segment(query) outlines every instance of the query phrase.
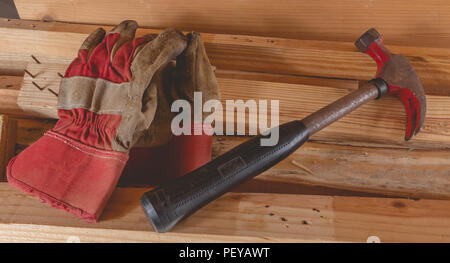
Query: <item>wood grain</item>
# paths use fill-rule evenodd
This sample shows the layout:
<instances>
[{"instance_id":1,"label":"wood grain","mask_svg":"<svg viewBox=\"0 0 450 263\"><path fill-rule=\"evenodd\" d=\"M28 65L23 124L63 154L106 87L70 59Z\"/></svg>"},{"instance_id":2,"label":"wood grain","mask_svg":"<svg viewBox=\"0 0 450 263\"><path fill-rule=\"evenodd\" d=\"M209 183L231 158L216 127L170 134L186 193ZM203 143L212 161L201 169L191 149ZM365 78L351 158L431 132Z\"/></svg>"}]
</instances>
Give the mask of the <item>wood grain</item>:
<instances>
[{"instance_id":1,"label":"wood grain","mask_svg":"<svg viewBox=\"0 0 450 263\"><path fill-rule=\"evenodd\" d=\"M415 198L450 199L450 162L448 158L450 150L431 150L403 149L364 147L359 147L308 142L284 160L272 168L257 176L256 179L272 183L279 182L299 185L303 184L387 195ZM228 136L215 137L213 145L213 157L217 157L248 139Z\"/></svg>"},{"instance_id":2,"label":"wood grain","mask_svg":"<svg viewBox=\"0 0 450 263\"><path fill-rule=\"evenodd\" d=\"M6 168L9 161L14 155L15 151L16 138L17 128L17 122L14 120L9 118L5 115L0 115L0 181L6 181Z\"/></svg>"},{"instance_id":3,"label":"wood grain","mask_svg":"<svg viewBox=\"0 0 450 263\"><path fill-rule=\"evenodd\" d=\"M21 116L29 116L29 114L25 113L18 105L17 101L20 89L22 85L23 76L10 76L0 75L0 114L16 115ZM22 71L23 73L23 68Z\"/></svg>"},{"instance_id":4,"label":"wood grain","mask_svg":"<svg viewBox=\"0 0 450 263\"><path fill-rule=\"evenodd\" d=\"M376 65L368 56L357 51L352 42L317 41L234 35L208 34L204 33L203 37L209 58L214 66L221 70L235 70L275 74L293 75L360 80L367 80L373 78L376 70ZM58 23L47 24L42 22L17 23L3 20L0 28L0 32L4 37L0 45L0 49L7 54L15 54L26 57L32 54L46 60L51 60L55 57L63 57L69 60L74 58L82 42L87 35L95 26L88 26ZM450 95L450 49L442 48L425 48L401 46L394 46L386 39L388 46L392 52L404 54L411 62L422 81L427 94L444 95ZM154 29L140 29L136 35L159 32ZM4 60L0 56L0 61Z\"/></svg>"},{"instance_id":5,"label":"wood grain","mask_svg":"<svg viewBox=\"0 0 450 263\"><path fill-rule=\"evenodd\" d=\"M158 234L153 231L140 207L138 200L147 189L119 188L114 193L98 223L94 224L86 223L61 210L55 209L33 197L4 183L0 183L0 241L7 242L78 242L165 242L302 242L306 241L317 242L366 242L370 236L376 236L383 242L450 242L450 223L449 201L437 200L415 200L383 198L340 197L327 196L229 193L206 206L178 225L170 233Z\"/></svg>"},{"instance_id":6,"label":"wood grain","mask_svg":"<svg viewBox=\"0 0 450 263\"><path fill-rule=\"evenodd\" d=\"M16 76L4 75L0 75L0 89L17 90L19 90L22 84L23 76Z\"/></svg>"},{"instance_id":7,"label":"wood grain","mask_svg":"<svg viewBox=\"0 0 450 263\"><path fill-rule=\"evenodd\" d=\"M450 8L449 2L442 0L431 0L427 1L413 0L387 1L354 0L334 1L330 0L310 1L288 0L284 1L254 0L248 1L226 0L218 4L214 1L200 0L192 1L172 0L140 1L142 0L120 1L101 0L97 1L75 0L69 2L62 0L42 0L38 1L14 0L20 16L24 19L96 24L116 24L125 19L135 19L143 26L157 28L174 27L188 31L193 30L204 32L243 34L284 37L302 39L353 41L364 31L374 26L383 31L389 43L405 45L449 47L450 41L450 19L448 15Z\"/></svg>"},{"instance_id":8,"label":"wood grain","mask_svg":"<svg viewBox=\"0 0 450 263\"><path fill-rule=\"evenodd\" d=\"M52 128L56 124L56 120L38 119L34 119L14 118L17 123L17 131L16 144L24 146L29 146L41 137L42 137L44 133Z\"/></svg>"},{"instance_id":9,"label":"wood grain","mask_svg":"<svg viewBox=\"0 0 450 263\"><path fill-rule=\"evenodd\" d=\"M423 130L410 141L404 143L403 139L405 126L405 115L403 107L399 100L388 97L381 100L371 102L333 124L311 138L314 141L352 145L386 145L419 148L450 148L450 130L448 126L450 122L450 116L448 112L450 105L450 97L429 95L427 99L427 117ZM302 118L341 97L357 87L350 87L346 89L330 87L320 87L307 85L223 78L217 78L222 97L222 103L225 107L227 100L269 100L268 105L270 109L270 100L279 100L280 110L279 122L282 123ZM67 65L61 64L42 64L30 63L27 70L38 77L33 79L28 75L24 77L23 85L18 98L18 104L22 110L35 116L50 118L57 118L57 98L54 93L58 93L60 78L57 72L64 72ZM233 109L225 109L224 121L235 123L240 122L233 115ZM256 118L246 120L246 125L255 124ZM34 81L45 90L41 90L31 83Z\"/></svg>"}]
</instances>

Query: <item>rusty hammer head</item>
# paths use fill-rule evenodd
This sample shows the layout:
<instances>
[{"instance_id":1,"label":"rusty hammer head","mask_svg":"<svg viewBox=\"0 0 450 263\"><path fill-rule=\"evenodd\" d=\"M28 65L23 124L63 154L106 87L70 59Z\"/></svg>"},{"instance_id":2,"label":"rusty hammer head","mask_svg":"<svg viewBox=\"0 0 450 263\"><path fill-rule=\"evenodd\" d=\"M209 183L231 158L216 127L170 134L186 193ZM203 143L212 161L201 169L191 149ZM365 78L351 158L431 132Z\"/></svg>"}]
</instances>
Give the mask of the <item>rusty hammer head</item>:
<instances>
[{"instance_id":1,"label":"rusty hammer head","mask_svg":"<svg viewBox=\"0 0 450 263\"><path fill-rule=\"evenodd\" d=\"M424 122L426 111L426 101L424 89L417 74L405 56L397 54L391 54L389 50L384 46L382 36L376 30L372 28L365 33L355 42L355 46L362 52L366 53L374 59L377 64L377 70L375 78L381 78L386 82L388 87L387 94L396 96L401 100L405 107L407 116L407 124L405 136L405 140L409 140L414 135L420 131Z\"/></svg>"}]
</instances>

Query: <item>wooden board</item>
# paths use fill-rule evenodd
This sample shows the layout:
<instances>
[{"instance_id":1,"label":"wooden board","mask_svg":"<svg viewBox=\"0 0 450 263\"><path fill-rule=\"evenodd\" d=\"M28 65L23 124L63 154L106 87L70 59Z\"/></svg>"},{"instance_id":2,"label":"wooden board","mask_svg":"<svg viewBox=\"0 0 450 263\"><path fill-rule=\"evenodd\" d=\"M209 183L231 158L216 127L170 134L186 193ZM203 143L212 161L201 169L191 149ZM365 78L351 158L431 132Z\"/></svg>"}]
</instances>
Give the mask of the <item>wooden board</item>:
<instances>
[{"instance_id":1,"label":"wooden board","mask_svg":"<svg viewBox=\"0 0 450 263\"><path fill-rule=\"evenodd\" d=\"M319 242L363 242L374 239L383 242L450 242L450 220L449 201L437 200L414 200L383 198L340 197L326 196L267 194L229 193L208 205L175 227L171 232L164 234L155 233L152 229L140 207L138 200L147 189L116 189L98 224L89 224L61 210L55 209L33 197L4 183L0 184L0 241L17 242L31 241L48 242L211 242L302 242L306 241Z\"/></svg>"},{"instance_id":2,"label":"wooden board","mask_svg":"<svg viewBox=\"0 0 450 263\"><path fill-rule=\"evenodd\" d=\"M5 115L0 115L0 181L6 181L6 168L9 161L14 155L15 151L15 147L17 128L17 122L14 120L9 118Z\"/></svg>"},{"instance_id":3,"label":"wooden board","mask_svg":"<svg viewBox=\"0 0 450 263\"><path fill-rule=\"evenodd\" d=\"M19 91L22 85L23 76L10 76L0 75L0 114L16 115L25 116L30 116L22 110L18 105L17 100L19 93Z\"/></svg>"},{"instance_id":4,"label":"wooden board","mask_svg":"<svg viewBox=\"0 0 450 263\"><path fill-rule=\"evenodd\" d=\"M367 80L373 78L376 70L376 66L369 56L358 52L351 42L315 41L246 36L213 34L202 34L209 57L213 65L220 70L235 70L275 74L294 75L359 80ZM85 37L97 26L88 26L59 23L41 26L42 22L15 23L15 20L8 21L2 20L0 32L4 37L0 45L0 49L7 54L15 54L28 58L32 54L44 62L54 63L55 57L62 57L70 61L76 56L77 51ZM418 73L428 94L443 95L450 95L450 49L440 48L424 48L400 46L394 46L387 40L385 40L392 52L406 55ZM158 30L150 29L139 29L138 35L158 32ZM0 52L0 61L3 60Z\"/></svg>"},{"instance_id":5,"label":"wooden board","mask_svg":"<svg viewBox=\"0 0 450 263\"><path fill-rule=\"evenodd\" d=\"M277 165L237 189L232 190L241 192L300 193L338 195L365 195L369 193L416 198L450 199L450 162L448 158L450 150L437 150L397 149L382 147L359 147L308 142L301 148ZM55 124L53 120L39 120L17 119L17 128L16 151L20 151L38 139ZM240 137L224 136L216 136L213 142L213 159L248 139ZM342 189L347 191L340 191L334 189Z\"/></svg>"},{"instance_id":6,"label":"wooden board","mask_svg":"<svg viewBox=\"0 0 450 263\"><path fill-rule=\"evenodd\" d=\"M23 76L16 76L4 75L0 75L0 89L15 90L19 90L22 84Z\"/></svg>"},{"instance_id":7,"label":"wooden board","mask_svg":"<svg viewBox=\"0 0 450 263\"><path fill-rule=\"evenodd\" d=\"M432 150L398 149L379 147L359 147L308 142L284 160L269 170L256 177L256 179L272 183L281 182L292 185L311 185L387 195L414 198L450 199L450 169L449 150ZM214 138L213 151L215 158L248 139L226 136Z\"/></svg>"},{"instance_id":8,"label":"wooden board","mask_svg":"<svg viewBox=\"0 0 450 263\"><path fill-rule=\"evenodd\" d=\"M450 148L450 131L448 127L450 116L448 110L450 106L450 97L444 96L435 96L429 95L427 99L427 116L424 128L420 134L407 142L403 141L405 125L405 115L403 107L399 100L392 98L385 98L379 101L373 101L328 127L311 138L313 141L328 142L350 145L384 145L399 146L411 148L436 148L445 149ZM218 82L222 97L222 103L225 108L226 100L279 100L280 110L280 123L302 118L341 97L349 93L348 89L329 87L321 87L297 84L271 82L224 78L218 77ZM18 99L18 104L27 113L46 118L58 118L56 109L57 99L56 95L59 91L59 83L61 78L58 73L65 71L67 65L62 64L30 63L27 69L32 74L37 75L34 79L26 74ZM231 119L233 111L227 110L223 121L238 122L235 118ZM245 121L247 125L252 124L255 117ZM350 91L357 87L351 87ZM40 88L34 85L38 84Z\"/></svg>"},{"instance_id":9,"label":"wooden board","mask_svg":"<svg viewBox=\"0 0 450 263\"><path fill-rule=\"evenodd\" d=\"M190 1L176 0L167 1L163 0L144 1L140 0L122 1L101 0L97 1L74 0L69 2L62 0L42 0L38 1L14 0L21 19L42 20L53 20L79 23L102 24L116 24L125 19L135 19L143 26L155 28L175 27L180 29L206 32L244 34L285 37L301 39L335 40L340 41L353 41L364 31L371 27L375 26L384 32L388 43L406 45L449 47L450 41L450 6L446 0L431 0L427 1L411 0L390 1L386 0L353 0L335 1L329 0L311 1L287 0L283 1L255 0L248 1L228 0L219 2L203 0Z\"/></svg>"}]
</instances>

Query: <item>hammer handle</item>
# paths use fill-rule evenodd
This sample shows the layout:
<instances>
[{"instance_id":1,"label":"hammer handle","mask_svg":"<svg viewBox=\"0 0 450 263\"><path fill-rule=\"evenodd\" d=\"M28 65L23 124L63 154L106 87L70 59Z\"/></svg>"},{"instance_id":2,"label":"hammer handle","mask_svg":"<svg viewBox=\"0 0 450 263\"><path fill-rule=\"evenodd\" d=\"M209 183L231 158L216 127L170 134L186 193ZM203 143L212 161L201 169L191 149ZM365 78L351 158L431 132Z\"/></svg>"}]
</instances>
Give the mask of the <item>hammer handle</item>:
<instances>
[{"instance_id":1,"label":"hammer handle","mask_svg":"<svg viewBox=\"0 0 450 263\"><path fill-rule=\"evenodd\" d=\"M180 221L210 202L216 199L227 192L232 188L270 168L285 158L297 149L313 134L339 119L363 104L383 94L384 81L380 82L375 80L375 82L370 83L312 114L301 121L297 120L279 126L279 139L277 144L273 146L261 146L261 140L265 135L257 136L236 147L212 161L182 177L176 179L168 184L157 188L144 194L141 199L141 205L156 231L161 232L167 232Z\"/></svg>"},{"instance_id":2,"label":"hammer handle","mask_svg":"<svg viewBox=\"0 0 450 263\"><path fill-rule=\"evenodd\" d=\"M279 140L277 144L273 146L261 146L261 139L265 135L260 135L253 138L236 147L203 166L175 180L164 186L159 187L144 194L141 199L141 204L147 216L157 232L167 232L180 221L210 202L216 199L244 181L260 174L285 158L301 146L304 142L308 140L309 135L306 127L301 121L297 120L279 126Z\"/></svg>"}]
</instances>

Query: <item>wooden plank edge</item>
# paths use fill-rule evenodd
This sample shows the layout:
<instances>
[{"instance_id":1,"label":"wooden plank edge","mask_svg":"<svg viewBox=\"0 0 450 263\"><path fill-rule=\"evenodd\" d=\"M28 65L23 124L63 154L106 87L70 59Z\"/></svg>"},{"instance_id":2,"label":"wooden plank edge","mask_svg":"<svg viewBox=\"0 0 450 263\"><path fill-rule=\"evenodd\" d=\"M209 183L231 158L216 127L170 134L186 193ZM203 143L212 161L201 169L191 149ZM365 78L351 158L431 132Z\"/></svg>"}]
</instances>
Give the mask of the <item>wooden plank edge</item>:
<instances>
[{"instance_id":1,"label":"wooden plank edge","mask_svg":"<svg viewBox=\"0 0 450 263\"><path fill-rule=\"evenodd\" d=\"M15 149L17 129L17 120L11 119L5 115L0 115L0 123L1 127L0 136L0 181L6 181L6 168L10 159L15 155Z\"/></svg>"},{"instance_id":2,"label":"wooden plank edge","mask_svg":"<svg viewBox=\"0 0 450 263\"><path fill-rule=\"evenodd\" d=\"M161 234L149 231L139 231L112 229L99 229L76 227L53 226L33 224L0 224L0 242L9 243L91 243L184 243L272 243L276 242L289 243L297 243L326 242L326 240L316 241L318 240L309 240L282 238L269 238L250 236L232 236L216 235L205 233L198 234L170 233ZM332 239L327 242L335 242Z\"/></svg>"},{"instance_id":3,"label":"wooden plank edge","mask_svg":"<svg viewBox=\"0 0 450 263\"><path fill-rule=\"evenodd\" d=\"M357 80L366 80L374 77L376 69L375 64L368 56L357 51L353 44L348 42L301 40L248 36L213 34L202 34L208 54L212 63L217 65L219 69L255 71L270 73L295 74ZM27 44L19 45L5 45L5 50L22 55L32 53L37 56L59 56L73 59L82 41L97 25L85 25L61 23L54 26L36 21L32 22L31 26L16 25L10 21L0 28L7 35L12 35L5 43L13 42L15 34L19 38L23 35L28 35ZM408 57L418 73L428 94L443 95L449 95L450 89L446 89L445 83L450 82L447 77L446 58L450 53L450 49L438 48L428 48L397 46L388 46L393 53L401 53ZM156 33L161 30L149 29L139 29L137 35L148 33ZM29 39L36 39L34 45ZM33 44L33 52L28 48ZM52 42L47 41L54 38ZM45 37L40 35L44 33Z\"/></svg>"},{"instance_id":4,"label":"wooden plank edge","mask_svg":"<svg viewBox=\"0 0 450 263\"><path fill-rule=\"evenodd\" d=\"M450 212L448 208L450 201L438 200L410 200L394 198L343 197L300 195L228 193L204 207L188 218L184 220L168 233L159 235L153 231L139 205L139 198L147 189L123 188L115 191L98 223L92 224L86 223L64 211L56 209L45 203L4 183L0 183L0 228L4 231L0 234L12 240L16 237L17 241L30 241L35 237L39 240L61 241L74 240L73 236L78 236L81 242L92 240L104 242L112 241L179 242L302 242L306 241L325 242L365 242L371 237L375 236L383 242L445 242L450 240Z\"/></svg>"}]
</instances>

